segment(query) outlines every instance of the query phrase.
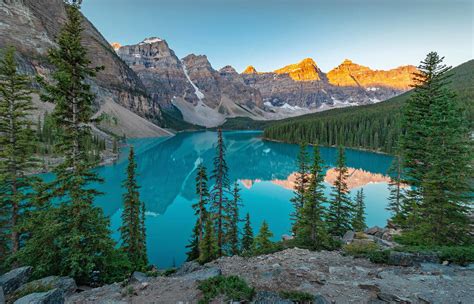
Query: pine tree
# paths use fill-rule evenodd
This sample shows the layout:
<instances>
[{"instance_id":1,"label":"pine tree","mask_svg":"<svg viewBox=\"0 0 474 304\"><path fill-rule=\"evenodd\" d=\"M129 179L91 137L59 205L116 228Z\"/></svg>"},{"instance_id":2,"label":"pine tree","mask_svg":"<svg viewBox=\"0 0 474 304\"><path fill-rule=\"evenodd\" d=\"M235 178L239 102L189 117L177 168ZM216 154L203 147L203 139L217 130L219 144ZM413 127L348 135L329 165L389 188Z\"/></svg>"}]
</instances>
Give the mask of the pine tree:
<instances>
[{"instance_id":1,"label":"pine tree","mask_svg":"<svg viewBox=\"0 0 474 304\"><path fill-rule=\"evenodd\" d=\"M392 213L394 219L398 222L402 219L402 204L404 200L404 195L402 179L402 161L400 156L396 155L389 170L390 174L390 182L388 183L389 187L390 194L388 198L389 202L386 209Z\"/></svg>"},{"instance_id":2,"label":"pine tree","mask_svg":"<svg viewBox=\"0 0 474 304\"><path fill-rule=\"evenodd\" d=\"M218 257L218 247L217 242L215 236L214 225L211 218L207 217L205 225L205 229L203 238L199 244L199 263L203 264L211 261Z\"/></svg>"},{"instance_id":3,"label":"pine tree","mask_svg":"<svg viewBox=\"0 0 474 304\"><path fill-rule=\"evenodd\" d=\"M335 170L337 174L336 180L332 188L331 199L327 217L327 221L329 228L329 232L333 235L338 236L342 236L346 231L351 230L351 219L352 205L347 184L347 180L349 176L345 161L344 147L339 147L337 163Z\"/></svg>"},{"instance_id":4,"label":"pine tree","mask_svg":"<svg viewBox=\"0 0 474 304\"><path fill-rule=\"evenodd\" d=\"M306 189L308 185L308 166L309 158L305 143L301 143L299 153L297 158L298 168L294 191L294 196L291 200L294 206L294 211L292 215L293 225L292 229L295 234L299 228L302 215L301 214L303 206L304 206Z\"/></svg>"},{"instance_id":5,"label":"pine tree","mask_svg":"<svg viewBox=\"0 0 474 304\"><path fill-rule=\"evenodd\" d=\"M253 243L254 252L257 254L263 254L268 252L271 251L274 246L271 240L270 240L273 235L269 228L269 227L266 221L263 221L263 222L257 235L254 239L254 245Z\"/></svg>"},{"instance_id":6,"label":"pine tree","mask_svg":"<svg viewBox=\"0 0 474 304\"><path fill-rule=\"evenodd\" d=\"M296 234L296 238L302 241L304 245L314 249L321 249L325 244L328 238L326 227L324 220L326 211L324 205L326 203L326 199L324 193L325 188L324 183L323 162L320 155L319 147L315 146L314 148L313 163L310 169L308 184L306 191L305 190L304 204L301 210L301 224Z\"/></svg>"},{"instance_id":7,"label":"pine tree","mask_svg":"<svg viewBox=\"0 0 474 304\"><path fill-rule=\"evenodd\" d=\"M122 224L120 228L121 238L121 247L127 255L135 270L140 270L147 266L146 241L144 216L144 204L140 201L139 194L139 188L136 177L136 166L133 145L130 149L128 160L129 162L127 169L127 176L122 185L126 191L123 195L123 201Z\"/></svg>"},{"instance_id":8,"label":"pine tree","mask_svg":"<svg viewBox=\"0 0 474 304\"><path fill-rule=\"evenodd\" d=\"M228 194L230 194L230 184L228 176L228 167L225 158L226 147L225 146L221 129L218 129L218 138L216 151L216 155L214 159L214 167L211 178L214 181L214 185L211 191L211 204L212 212L216 222L216 228L218 252L218 256L222 257L225 245L225 229L228 218Z\"/></svg>"},{"instance_id":9,"label":"pine tree","mask_svg":"<svg viewBox=\"0 0 474 304\"><path fill-rule=\"evenodd\" d=\"M253 251L253 246L254 238L253 231L251 226L250 217L249 213L247 213L243 230L242 245L242 252L246 255L251 255Z\"/></svg>"},{"instance_id":10,"label":"pine tree","mask_svg":"<svg viewBox=\"0 0 474 304\"><path fill-rule=\"evenodd\" d=\"M232 257L232 255L237 255L240 253L239 246L239 232L238 225L240 221L239 216L239 209L241 202L240 189L236 180L233 187L233 198L230 202L229 211L229 218L227 230L227 242L229 245L229 253Z\"/></svg>"},{"instance_id":11,"label":"pine tree","mask_svg":"<svg viewBox=\"0 0 474 304\"><path fill-rule=\"evenodd\" d=\"M207 184L208 180L205 166L202 164L200 164L197 169L196 184L196 193L198 196L198 202L192 206L195 211L197 218L195 226L193 230L193 234L190 242L187 246L190 250L189 249L187 260L191 261L199 258L199 242L203 239L204 227L208 215L209 193Z\"/></svg>"},{"instance_id":12,"label":"pine tree","mask_svg":"<svg viewBox=\"0 0 474 304\"><path fill-rule=\"evenodd\" d=\"M408 217L411 225L406 225L405 234L412 243L424 245L453 245L473 242L469 235L469 225L470 197L472 190L470 183L472 179L472 142L467 120L464 112L458 103L455 93L448 88L450 67L443 64L443 59L437 53L433 52L428 54L426 58L419 67L420 72L417 76L417 85L414 92L406 106L404 117L406 132L402 138L404 158L404 164L407 169L407 182L411 187L409 201L414 208L408 209Z\"/></svg>"},{"instance_id":13,"label":"pine tree","mask_svg":"<svg viewBox=\"0 0 474 304\"><path fill-rule=\"evenodd\" d=\"M17 228L25 211L29 206L29 198L28 191L35 179L27 175L27 171L38 167L38 162L33 156L35 149L36 135L32 128L32 124L28 118L34 108L30 96L32 92L29 88L31 84L29 77L18 74L16 65L14 48L10 47L5 52L3 57L0 61L0 255L5 257L10 253L16 253L20 247L20 233Z\"/></svg>"},{"instance_id":14,"label":"pine tree","mask_svg":"<svg viewBox=\"0 0 474 304\"><path fill-rule=\"evenodd\" d=\"M110 237L109 222L100 208L93 205L94 198L100 193L90 185L102 181L92 169L96 163L91 161L86 146L87 138L91 137L89 124L91 123L92 105L95 98L86 79L92 78L102 68L91 68L85 47L82 44L83 18L79 10L79 3L66 4L67 19L58 36L57 43L58 47L50 50L48 58L55 69L51 76L53 82L48 82L44 79L38 78L44 89L41 100L55 103L54 116L56 125L59 130L55 146L56 152L64 157L64 161L54 169L55 179L50 185L49 198L55 200L55 205L51 206L45 221L38 223L47 227L34 227L38 231L47 231L52 240L45 240L46 235L31 233L30 238L25 244L25 251L20 256L27 260L22 263L31 265L38 276L43 273L72 276L79 282L88 282L93 269L105 273L107 266L104 262L114 250L114 242ZM53 246L44 246L49 242Z\"/></svg>"},{"instance_id":15,"label":"pine tree","mask_svg":"<svg viewBox=\"0 0 474 304\"><path fill-rule=\"evenodd\" d=\"M365 220L365 204L364 200L365 198L363 190L363 188L361 188L358 192L357 190L356 197L354 207L354 212L352 220L352 227L354 231L364 231L367 227Z\"/></svg>"}]
</instances>

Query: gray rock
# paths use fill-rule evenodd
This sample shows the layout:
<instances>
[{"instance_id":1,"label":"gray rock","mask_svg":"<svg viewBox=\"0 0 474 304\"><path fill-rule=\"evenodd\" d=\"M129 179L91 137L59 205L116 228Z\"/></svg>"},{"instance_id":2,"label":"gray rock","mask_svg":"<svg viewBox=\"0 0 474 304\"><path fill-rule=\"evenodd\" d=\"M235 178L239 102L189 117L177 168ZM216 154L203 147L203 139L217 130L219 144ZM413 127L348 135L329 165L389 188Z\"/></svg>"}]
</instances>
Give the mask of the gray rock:
<instances>
[{"instance_id":1,"label":"gray rock","mask_svg":"<svg viewBox=\"0 0 474 304\"><path fill-rule=\"evenodd\" d=\"M411 302L410 300L396 296L396 295L384 292L381 292L377 294L378 299L388 303L393 303L410 304Z\"/></svg>"},{"instance_id":2,"label":"gray rock","mask_svg":"<svg viewBox=\"0 0 474 304\"><path fill-rule=\"evenodd\" d=\"M422 253L409 253L403 252L391 251L389 255L388 263L392 265L401 266L418 266L422 263L438 263L439 261L438 257L434 254Z\"/></svg>"},{"instance_id":3,"label":"gray rock","mask_svg":"<svg viewBox=\"0 0 474 304\"><path fill-rule=\"evenodd\" d=\"M294 239L294 237L290 235L286 234L283 234L282 236L282 240L285 241Z\"/></svg>"},{"instance_id":4,"label":"gray rock","mask_svg":"<svg viewBox=\"0 0 474 304\"><path fill-rule=\"evenodd\" d=\"M74 279L69 277L50 276L30 282L23 285L14 292L19 294L25 290L36 290L41 289L45 290L50 289L58 289L62 291L65 297L66 297L72 294L76 291L77 287L76 283Z\"/></svg>"},{"instance_id":5,"label":"gray rock","mask_svg":"<svg viewBox=\"0 0 474 304\"><path fill-rule=\"evenodd\" d=\"M0 304L6 303L5 302L5 296L3 290L3 289L0 285Z\"/></svg>"},{"instance_id":6,"label":"gray rock","mask_svg":"<svg viewBox=\"0 0 474 304\"><path fill-rule=\"evenodd\" d=\"M180 276L196 271L203 269L205 267L194 261L190 261L192 262L187 262L182 265L176 272L173 276Z\"/></svg>"},{"instance_id":7,"label":"gray rock","mask_svg":"<svg viewBox=\"0 0 474 304\"><path fill-rule=\"evenodd\" d=\"M395 244L389 241L383 239L376 236L373 236L372 239L379 245L388 248L394 248L395 246Z\"/></svg>"},{"instance_id":8,"label":"gray rock","mask_svg":"<svg viewBox=\"0 0 474 304\"><path fill-rule=\"evenodd\" d=\"M53 290L47 292L37 293L33 293L21 298L14 302L14 304L63 304L65 301L64 296L61 290L57 289L53 289Z\"/></svg>"},{"instance_id":9,"label":"gray rock","mask_svg":"<svg viewBox=\"0 0 474 304\"><path fill-rule=\"evenodd\" d=\"M330 304L332 303L323 296L321 295L316 295L314 299L314 304Z\"/></svg>"},{"instance_id":10,"label":"gray rock","mask_svg":"<svg viewBox=\"0 0 474 304\"><path fill-rule=\"evenodd\" d=\"M193 272L180 277L184 280L197 281L204 280L221 275L222 273L220 269L216 267L211 267L207 268L204 268L200 270Z\"/></svg>"},{"instance_id":11,"label":"gray rock","mask_svg":"<svg viewBox=\"0 0 474 304\"><path fill-rule=\"evenodd\" d=\"M344 235L342 239L342 242L345 244L350 244L353 240L355 236L355 232L353 231L347 231Z\"/></svg>"},{"instance_id":12,"label":"gray rock","mask_svg":"<svg viewBox=\"0 0 474 304\"><path fill-rule=\"evenodd\" d=\"M261 291L257 292L254 298L254 303L257 304L292 304L293 302L287 299L284 299L280 297L277 293L268 291Z\"/></svg>"},{"instance_id":13,"label":"gray rock","mask_svg":"<svg viewBox=\"0 0 474 304\"><path fill-rule=\"evenodd\" d=\"M2 287L5 295L9 295L10 294L22 285L27 282L32 272L32 267L28 266L12 269L11 271L0 276L0 287Z\"/></svg>"},{"instance_id":14,"label":"gray rock","mask_svg":"<svg viewBox=\"0 0 474 304\"><path fill-rule=\"evenodd\" d=\"M149 278L145 273L136 271L131 275L130 279L130 283L139 283L148 282L149 280Z\"/></svg>"}]
</instances>

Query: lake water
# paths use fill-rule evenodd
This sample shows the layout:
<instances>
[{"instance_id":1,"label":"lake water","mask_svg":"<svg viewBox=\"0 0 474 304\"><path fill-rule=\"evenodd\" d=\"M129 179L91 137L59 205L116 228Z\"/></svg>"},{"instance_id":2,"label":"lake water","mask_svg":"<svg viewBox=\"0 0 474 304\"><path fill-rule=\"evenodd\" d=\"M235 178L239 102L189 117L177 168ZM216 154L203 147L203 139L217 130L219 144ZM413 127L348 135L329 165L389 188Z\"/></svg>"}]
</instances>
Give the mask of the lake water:
<instances>
[{"instance_id":1,"label":"lake water","mask_svg":"<svg viewBox=\"0 0 474 304\"><path fill-rule=\"evenodd\" d=\"M191 206L196 200L194 180L198 163L203 162L210 172L218 135L214 132L194 132L192 133L181 133L169 138L154 138L129 140L135 149L138 169L141 199L145 202L148 251L150 262L160 267L168 267L181 264L185 259L186 248L195 220ZM296 169L296 157L299 146L287 144L264 141L259 138L261 132L243 132L224 132L224 138L227 149L226 159L229 164L231 181L238 180L242 189L243 206L241 210L242 217L249 211L255 233L264 219L268 222L276 240L280 239L282 234L288 234L291 226L289 216L293 208L290 202L292 192L286 184L288 178ZM125 176L128 149L124 148L118 162L114 165L102 167L98 169L105 182L97 187L105 194L97 198L97 203L111 219L111 228L115 239L119 238L118 229L121 223L122 193L121 183ZM388 196L387 183L369 183L363 186L366 196L367 225L385 225L389 215L385 208ZM386 174L392 158L385 155L346 149L347 165L352 168L361 169L373 173ZM334 167L337 149L332 148L321 148L321 154L327 167ZM352 195L357 189L353 188Z\"/></svg>"}]
</instances>

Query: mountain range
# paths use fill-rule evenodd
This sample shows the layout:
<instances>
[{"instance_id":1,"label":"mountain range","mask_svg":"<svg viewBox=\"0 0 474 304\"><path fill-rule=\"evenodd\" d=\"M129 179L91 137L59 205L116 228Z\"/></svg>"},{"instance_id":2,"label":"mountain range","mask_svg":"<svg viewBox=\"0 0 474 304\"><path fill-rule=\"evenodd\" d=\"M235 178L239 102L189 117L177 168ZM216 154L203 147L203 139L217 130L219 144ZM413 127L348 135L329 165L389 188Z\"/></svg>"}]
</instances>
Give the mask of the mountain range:
<instances>
[{"instance_id":1,"label":"mountain range","mask_svg":"<svg viewBox=\"0 0 474 304\"><path fill-rule=\"evenodd\" d=\"M269 72L260 72L250 65L242 74L229 65L218 70L214 69L206 56L192 54L179 59L166 41L155 37L145 39L140 43L122 46L117 43L110 44L85 17L84 43L94 66L105 66L95 79L90 80L92 87L98 97L95 106L97 114L115 118L101 122L99 127L106 132L132 137L157 136L170 134L164 127L179 129L195 126L214 127L223 124L228 118L243 117L255 120L275 120L334 108L370 104L391 98L408 90L411 84L411 74L417 69L412 66L403 66L387 71L374 70L347 60L327 73L322 72L312 58ZM0 0L0 49L12 44L16 49L21 72L32 75L39 74L48 78L52 69L47 60L47 50L55 45L55 39L65 19L65 10L62 0L45 0L40 2L33 0L11 1ZM52 110L52 106L41 103L36 95L35 100L39 114Z\"/></svg>"}]
</instances>

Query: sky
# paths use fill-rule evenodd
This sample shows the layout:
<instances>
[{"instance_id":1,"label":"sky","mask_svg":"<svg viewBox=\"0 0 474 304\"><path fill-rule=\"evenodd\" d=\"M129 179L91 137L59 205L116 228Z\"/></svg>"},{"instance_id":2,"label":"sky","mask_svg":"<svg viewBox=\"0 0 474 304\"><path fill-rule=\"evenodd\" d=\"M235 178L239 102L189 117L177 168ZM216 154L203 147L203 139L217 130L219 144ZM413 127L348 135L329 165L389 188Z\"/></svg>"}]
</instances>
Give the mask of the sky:
<instances>
[{"instance_id":1,"label":"sky","mask_svg":"<svg viewBox=\"0 0 474 304\"><path fill-rule=\"evenodd\" d=\"M157 37L165 39L180 59L190 53L207 55L214 68L218 69L230 64L240 72L251 64L259 71L271 71L289 64L298 62L307 57L313 58L322 71L326 72L340 64L346 58L375 69L388 69L407 64L418 65L428 52L433 50L446 57L446 63L455 66L474 58L474 0L254 0L83 0L82 11L109 42L118 42L123 45L140 43L146 37Z\"/></svg>"}]
</instances>

